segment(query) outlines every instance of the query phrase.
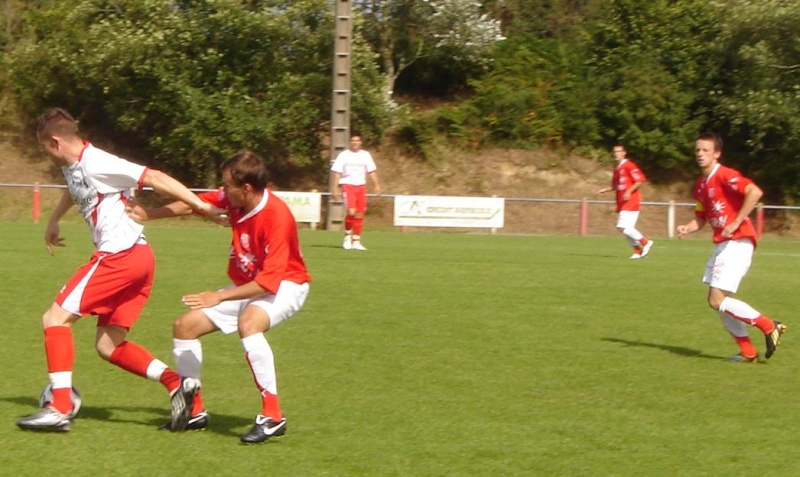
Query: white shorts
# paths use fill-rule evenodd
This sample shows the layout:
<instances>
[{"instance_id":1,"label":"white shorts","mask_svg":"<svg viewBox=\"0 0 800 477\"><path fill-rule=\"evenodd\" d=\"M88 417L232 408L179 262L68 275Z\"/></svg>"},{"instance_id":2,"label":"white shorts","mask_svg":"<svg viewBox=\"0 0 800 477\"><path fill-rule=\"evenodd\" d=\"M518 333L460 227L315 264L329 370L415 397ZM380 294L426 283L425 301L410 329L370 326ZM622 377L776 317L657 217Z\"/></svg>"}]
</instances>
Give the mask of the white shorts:
<instances>
[{"instance_id":1,"label":"white shorts","mask_svg":"<svg viewBox=\"0 0 800 477\"><path fill-rule=\"evenodd\" d=\"M268 315L271 329L297 313L302 307L307 297L309 290L309 283L299 284L285 280L280 283L277 294L266 293L253 298L245 299L224 301L213 307L205 308L201 310L210 321L224 334L229 334L238 330L238 318L245 308L252 305L263 309ZM234 288L236 285L230 285L224 289Z\"/></svg>"},{"instance_id":2,"label":"white shorts","mask_svg":"<svg viewBox=\"0 0 800 477\"><path fill-rule=\"evenodd\" d=\"M754 248L752 241L748 239L739 239L726 241L716 244L712 255L707 262L703 278L703 283L715 288L735 294L741 282L750 267Z\"/></svg>"},{"instance_id":3,"label":"white shorts","mask_svg":"<svg viewBox=\"0 0 800 477\"><path fill-rule=\"evenodd\" d=\"M618 217L616 227L620 229L635 228L639 215L639 211L631 211L623 210L618 213Z\"/></svg>"}]
</instances>

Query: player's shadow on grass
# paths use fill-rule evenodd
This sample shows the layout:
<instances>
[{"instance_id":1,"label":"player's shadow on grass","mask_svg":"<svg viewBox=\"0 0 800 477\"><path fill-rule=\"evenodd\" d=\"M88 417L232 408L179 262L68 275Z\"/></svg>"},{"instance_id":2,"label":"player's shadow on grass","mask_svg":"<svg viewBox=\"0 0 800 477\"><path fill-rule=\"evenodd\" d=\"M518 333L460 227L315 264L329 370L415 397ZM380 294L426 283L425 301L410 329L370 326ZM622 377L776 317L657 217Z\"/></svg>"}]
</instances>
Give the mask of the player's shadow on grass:
<instances>
[{"instance_id":1,"label":"player's shadow on grass","mask_svg":"<svg viewBox=\"0 0 800 477\"><path fill-rule=\"evenodd\" d=\"M76 418L76 424L80 427L80 421L88 421L93 420L117 423L127 423L149 427L155 430L160 426L170 420L169 410L167 402L164 408L137 406L124 406L100 407L83 405ZM235 416L220 414L211 414L210 423L205 432L211 432L227 436L238 436L248 431L252 425L252 418L244 416ZM0 397L0 401L10 403L29 408L30 412L24 411L18 416L21 418L28 414L35 412L39 407L39 402L37 398L29 397L15 397L5 396ZM159 416L146 418L126 417L132 413L143 413Z\"/></svg>"},{"instance_id":2,"label":"player's shadow on grass","mask_svg":"<svg viewBox=\"0 0 800 477\"><path fill-rule=\"evenodd\" d=\"M628 346L639 347L643 347L659 349L675 354L687 357L720 360L724 360L726 357L708 355L699 350L684 347L660 344L636 341L625 340L616 338L603 338L602 340L604 341L621 344Z\"/></svg>"}]
</instances>

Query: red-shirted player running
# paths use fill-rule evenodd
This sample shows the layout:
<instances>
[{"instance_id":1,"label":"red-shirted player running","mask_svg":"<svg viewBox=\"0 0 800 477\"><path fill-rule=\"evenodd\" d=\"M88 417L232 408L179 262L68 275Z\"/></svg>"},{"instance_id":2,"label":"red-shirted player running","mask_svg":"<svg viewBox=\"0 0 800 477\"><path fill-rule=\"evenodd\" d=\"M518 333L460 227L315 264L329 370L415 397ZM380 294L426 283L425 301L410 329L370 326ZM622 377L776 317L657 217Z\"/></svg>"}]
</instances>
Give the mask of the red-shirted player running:
<instances>
[{"instance_id":1,"label":"red-shirted player running","mask_svg":"<svg viewBox=\"0 0 800 477\"><path fill-rule=\"evenodd\" d=\"M627 152L623 144L616 144L613 148L614 157L617 162L612 179L612 186L600 189L597 193L601 194L612 191L616 191L616 198L618 217L616 225L617 229L623 234L635 252L630 257L630 259L640 259L648 255L655 242L648 240L636 227L640 211L641 201L640 187L646 180L645 176L634 162L627 158Z\"/></svg>"},{"instance_id":2,"label":"red-shirted player running","mask_svg":"<svg viewBox=\"0 0 800 477\"><path fill-rule=\"evenodd\" d=\"M55 165L60 166L67 182L67 188L51 216L45 234L46 249L52 255L52 248L65 246L59 232L59 219L75 204L91 229L96 250L88 263L79 268L57 295L54 302L42 317L47 365L53 397L39 412L18 421L20 428L36 430L69 431L74 414L71 398L73 367L76 356L71 326L85 315L98 315L95 348L102 358L132 373L162 383L172 395L171 427L181 429L188 421L192 398L199 383L191 379L184 380L141 346L126 340L126 335L136 321L150 294L154 273L154 259L152 251L143 234L143 228L126 215L126 206L132 188L151 187L161 193L183 201L194 209L210 215L224 212L200 199L179 182L163 173L125 160L101 150L82 139L76 122L64 109L52 108L38 118L37 139Z\"/></svg>"},{"instance_id":3,"label":"red-shirted player running","mask_svg":"<svg viewBox=\"0 0 800 477\"><path fill-rule=\"evenodd\" d=\"M238 331L256 385L262 397L262 407L251 430L239 438L246 443L257 443L285 433L286 421L279 406L273 353L263 333L299 312L306 299L311 278L307 272L301 252L295 220L287 205L267 189L268 171L262 158L250 151L244 150L227 159L222 166L223 189L202 194L200 199L228 211L232 235L228 273L232 284L223 289L184 296L181 301L192 309L177 319L174 325L174 351L179 375L199 380L202 361L201 336L218 331L228 334ZM192 210L180 201L155 209L132 208L132 216L140 221L191 214ZM194 397L192 415L185 429L202 429L208 426L209 417L199 393Z\"/></svg>"},{"instance_id":4,"label":"red-shirted player running","mask_svg":"<svg viewBox=\"0 0 800 477\"><path fill-rule=\"evenodd\" d=\"M696 202L695 219L676 228L680 239L700 229L708 222L713 229L714 252L706 264L703 282L709 285L708 304L717 311L726 328L738 344L741 351L728 361L751 363L758 361L758 354L748 335L745 324L757 327L765 335L766 345L765 357L770 358L779 344L786 326L763 315L748 304L732 297L748 270L757 241L756 231L749 216L763 193L755 183L736 170L722 165L718 162L722 153L722 140L716 133L704 133L698 136L695 149L696 159L702 173L695 184L694 195Z\"/></svg>"}]
</instances>

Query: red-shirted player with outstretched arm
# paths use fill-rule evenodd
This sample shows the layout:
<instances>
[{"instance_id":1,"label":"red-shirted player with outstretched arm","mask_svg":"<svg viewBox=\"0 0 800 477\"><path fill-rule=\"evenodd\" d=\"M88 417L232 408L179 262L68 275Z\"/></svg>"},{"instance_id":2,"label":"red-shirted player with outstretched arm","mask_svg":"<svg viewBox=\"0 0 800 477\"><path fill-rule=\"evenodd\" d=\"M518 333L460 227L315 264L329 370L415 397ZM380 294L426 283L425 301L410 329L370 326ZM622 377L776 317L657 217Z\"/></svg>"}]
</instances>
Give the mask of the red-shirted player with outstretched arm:
<instances>
[{"instance_id":1,"label":"red-shirted player with outstretched arm","mask_svg":"<svg viewBox=\"0 0 800 477\"><path fill-rule=\"evenodd\" d=\"M745 325L755 326L765 335L766 345L765 358L770 358L775 351L786 328L785 324L768 318L743 301L732 297L749 268L757 241L757 234L749 216L757 204L763 193L757 185L738 171L720 164L723 144L722 139L716 133L703 133L696 138L695 149L696 159L702 173L694 186L694 197L696 201L695 217L687 223L676 227L680 239L698 230L708 223L713 229L714 252L706 264L703 282L709 285L708 304L717 311L726 328L738 344L740 352L727 360L748 363L758 362L758 353L750 339Z\"/></svg>"},{"instance_id":2,"label":"red-shirted player with outstretched arm","mask_svg":"<svg viewBox=\"0 0 800 477\"><path fill-rule=\"evenodd\" d=\"M618 217L616 227L624 236L634 251L629 259L641 259L648 255L654 244L652 240L647 239L636 227L641 207L641 196L640 187L646 180L645 175L634 162L627 158L627 151L624 145L617 143L613 148L614 157L617 162L612 177L612 185L599 190L598 195L615 190Z\"/></svg>"},{"instance_id":3,"label":"red-shirted player with outstretched arm","mask_svg":"<svg viewBox=\"0 0 800 477\"><path fill-rule=\"evenodd\" d=\"M232 284L219 290L187 295L181 301L192 309L177 319L174 325L173 342L178 374L199 380L202 361L202 349L199 337L217 331L227 334L238 331L247 361L262 399L262 407L250 431L240 436L243 443L257 443L286 433L286 421L278 402L277 384L273 353L264 333L298 312L305 302L311 281L301 253L295 219L287 205L267 189L268 171L262 158L253 152L244 150L227 159L221 167L223 188L213 192L200 194L201 199L217 207L228 210L232 235L228 271ZM131 215L138 220L148 220L192 214L192 210L180 201L155 209L131 208ZM199 391L193 398L193 409L186 429L203 429L209 425L209 416Z\"/></svg>"}]
</instances>

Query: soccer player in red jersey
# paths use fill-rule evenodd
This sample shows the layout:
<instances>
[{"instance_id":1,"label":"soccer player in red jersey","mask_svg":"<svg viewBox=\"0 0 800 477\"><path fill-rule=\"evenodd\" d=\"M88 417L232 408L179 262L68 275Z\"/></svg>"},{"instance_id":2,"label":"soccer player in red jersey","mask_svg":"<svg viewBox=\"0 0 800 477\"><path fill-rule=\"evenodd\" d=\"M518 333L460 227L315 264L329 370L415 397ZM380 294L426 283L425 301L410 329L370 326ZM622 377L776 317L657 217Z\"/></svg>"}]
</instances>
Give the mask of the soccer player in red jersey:
<instances>
[{"instance_id":1,"label":"soccer player in red jersey","mask_svg":"<svg viewBox=\"0 0 800 477\"><path fill-rule=\"evenodd\" d=\"M18 426L24 429L55 431L69 431L74 414L71 393L75 354L72 325L85 315L97 315L96 349L102 358L125 370L154 381L161 381L172 397L171 425L176 428L184 427L189 416L192 397L198 384L190 379L184 380L141 346L127 340L126 335L136 321L150 294L154 275L154 255L143 233L143 227L127 217L126 208L132 189L148 186L161 193L185 202L187 207L211 215L224 212L200 199L179 182L164 173L125 160L97 148L81 138L77 123L67 110L52 108L43 113L37 120L37 139L54 164L61 167L67 186L48 223L45 233L45 247L52 256L53 248L65 246L59 232L59 219L75 204L89 226L96 249L89 262L78 269L61 290L42 318L47 366L52 390L52 400L36 413L18 420Z\"/></svg>"},{"instance_id":2,"label":"soccer player in red jersey","mask_svg":"<svg viewBox=\"0 0 800 477\"><path fill-rule=\"evenodd\" d=\"M616 199L618 216L616 227L624 236L635 252L628 258L633 259L640 259L648 255L655 242L648 240L636 227L640 211L641 201L640 187L646 180L645 176L634 162L627 158L627 152L623 144L616 144L613 148L614 157L617 162L613 174L611 186L599 190L597 194L601 194L612 191L616 191Z\"/></svg>"},{"instance_id":3,"label":"soccer player in red jersey","mask_svg":"<svg viewBox=\"0 0 800 477\"><path fill-rule=\"evenodd\" d=\"M680 239L709 223L713 231L714 252L706 264L703 282L709 285L708 304L717 311L727 329L739 346L740 352L729 359L729 361L750 363L758 361L758 353L750 339L745 325L755 326L765 335L766 345L765 357L770 358L779 344L786 327L783 323L768 318L743 301L732 297L748 270L757 241L757 234L749 216L763 194L762 190L751 180L736 170L719 163L723 145L722 139L716 133L701 133L696 140L695 147L696 159L702 173L694 186L694 197L696 201L695 216L691 221L676 228Z\"/></svg>"},{"instance_id":4,"label":"soccer player in red jersey","mask_svg":"<svg viewBox=\"0 0 800 477\"><path fill-rule=\"evenodd\" d=\"M262 407L251 430L239 437L243 443L257 443L285 433L286 421L278 402L277 383L273 353L264 333L297 313L305 302L311 280L302 257L295 219L287 205L267 188L268 172L263 158L246 149L227 159L221 166L223 187L216 191L200 194L202 200L228 211L232 234L228 270L231 284L219 290L182 296L183 303L192 309L175 321L173 332L174 353L179 375L199 380L202 361L201 336L218 331L227 334L238 331L247 361L262 399ZM193 211L181 201L154 209L132 208L131 215L138 220L148 220L189 214ZM193 409L186 429L203 429L208 425L209 417L199 391L193 400Z\"/></svg>"},{"instance_id":5,"label":"soccer player in red jersey","mask_svg":"<svg viewBox=\"0 0 800 477\"><path fill-rule=\"evenodd\" d=\"M362 148L362 138L360 134L355 133L351 135L349 148L339 153L331 168L333 179L339 186L344 199L346 209L345 224L345 236L343 242L343 249L352 250L367 251L361 242L364 218L367 208L367 199L366 180L368 175L371 179L376 194L381 195L381 188L376 166L371 154ZM335 200L340 198L339 190L335 189L332 193Z\"/></svg>"}]
</instances>

